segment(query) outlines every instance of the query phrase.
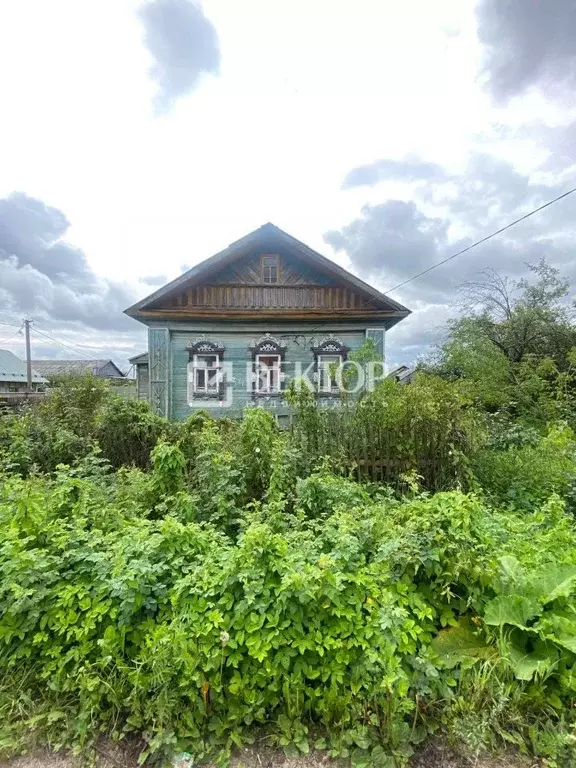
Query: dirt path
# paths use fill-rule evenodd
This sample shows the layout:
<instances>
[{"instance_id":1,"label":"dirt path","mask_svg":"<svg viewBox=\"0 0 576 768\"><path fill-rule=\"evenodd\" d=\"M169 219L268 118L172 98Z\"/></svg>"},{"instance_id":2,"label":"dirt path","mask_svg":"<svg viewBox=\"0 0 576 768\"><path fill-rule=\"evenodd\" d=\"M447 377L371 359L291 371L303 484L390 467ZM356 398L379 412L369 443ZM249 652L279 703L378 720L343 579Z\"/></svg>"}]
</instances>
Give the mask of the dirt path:
<instances>
[{"instance_id":1,"label":"dirt path","mask_svg":"<svg viewBox=\"0 0 576 768\"><path fill-rule=\"evenodd\" d=\"M459 755L442 742L431 742L413 758L410 764L412 768L537 768L539 763L512 757L488 757ZM246 749L236 753L231 762L231 768L339 768L350 765L347 761L337 761L319 753L305 757L287 758L279 751L258 751L251 749ZM34 755L21 757L0 763L0 768L78 768L78 761L68 754L58 754L42 752ZM99 748L96 768L137 768L138 748L124 746L121 750L117 745L107 744Z\"/></svg>"}]
</instances>

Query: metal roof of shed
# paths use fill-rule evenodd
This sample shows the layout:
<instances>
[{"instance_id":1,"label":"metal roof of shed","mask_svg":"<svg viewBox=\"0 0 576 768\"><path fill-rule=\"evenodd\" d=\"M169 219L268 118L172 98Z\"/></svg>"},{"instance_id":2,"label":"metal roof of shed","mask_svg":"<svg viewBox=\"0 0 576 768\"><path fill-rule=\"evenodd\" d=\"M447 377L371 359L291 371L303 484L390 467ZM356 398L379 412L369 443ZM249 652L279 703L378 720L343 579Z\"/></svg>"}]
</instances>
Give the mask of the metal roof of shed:
<instances>
[{"instance_id":1,"label":"metal roof of shed","mask_svg":"<svg viewBox=\"0 0 576 768\"><path fill-rule=\"evenodd\" d=\"M0 381L7 382L14 382L27 383L27 372L26 363L9 350L0 349ZM33 369L32 378L32 383L44 384L48 381L41 376Z\"/></svg>"}]
</instances>

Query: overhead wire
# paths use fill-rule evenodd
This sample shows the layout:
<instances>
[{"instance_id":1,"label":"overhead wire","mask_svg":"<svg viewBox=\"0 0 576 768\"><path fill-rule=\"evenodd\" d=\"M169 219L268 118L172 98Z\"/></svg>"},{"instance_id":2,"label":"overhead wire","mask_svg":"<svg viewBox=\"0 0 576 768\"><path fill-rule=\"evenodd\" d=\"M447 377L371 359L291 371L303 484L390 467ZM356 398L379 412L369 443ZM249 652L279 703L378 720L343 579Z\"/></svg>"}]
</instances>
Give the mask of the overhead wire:
<instances>
[{"instance_id":1,"label":"overhead wire","mask_svg":"<svg viewBox=\"0 0 576 768\"><path fill-rule=\"evenodd\" d=\"M548 207L576 192L576 187L571 189L527 213L488 235L444 259L434 264L410 278L390 288L385 289L384 293L388 293L396 290L426 274L461 255L491 239Z\"/></svg>"},{"instance_id":2,"label":"overhead wire","mask_svg":"<svg viewBox=\"0 0 576 768\"><path fill-rule=\"evenodd\" d=\"M32 326L31 330L32 334L36 334L48 339L53 342L66 349L72 351L81 356L84 357L84 353L70 345L66 344L43 332Z\"/></svg>"},{"instance_id":3,"label":"overhead wire","mask_svg":"<svg viewBox=\"0 0 576 768\"><path fill-rule=\"evenodd\" d=\"M74 345L69 345L73 348L82 354L86 354L81 350L86 350L99 353L103 353L102 348L98 348L89 346L84 344L79 344ZM44 333L48 336L47 331L52 331L44 326ZM125 351L117 348L111 347L110 348L120 352L124 352ZM35 325L37 326L38 324L36 321Z\"/></svg>"},{"instance_id":4,"label":"overhead wire","mask_svg":"<svg viewBox=\"0 0 576 768\"><path fill-rule=\"evenodd\" d=\"M0 342L4 343L19 335L21 332L24 326L20 326L20 327L16 332L9 335L5 337L0 337Z\"/></svg>"},{"instance_id":5,"label":"overhead wire","mask_svg":"<svg viewBox=\"0 0 576 768\"><path fill-rule=\"evenodd\" d=\"M385 289L383 293L387 294L398 289L463 254L484 243L509 229L519 223L525 220L563 199L576 192L576 186L518 218L504 226L444 259L423 270L410 278L390 288ZM306 331L306 333L313 333L331 323L325 321L320 324ZM289 336L293 334L284 334L284 336Z\"/></svg>"}]
</instances>

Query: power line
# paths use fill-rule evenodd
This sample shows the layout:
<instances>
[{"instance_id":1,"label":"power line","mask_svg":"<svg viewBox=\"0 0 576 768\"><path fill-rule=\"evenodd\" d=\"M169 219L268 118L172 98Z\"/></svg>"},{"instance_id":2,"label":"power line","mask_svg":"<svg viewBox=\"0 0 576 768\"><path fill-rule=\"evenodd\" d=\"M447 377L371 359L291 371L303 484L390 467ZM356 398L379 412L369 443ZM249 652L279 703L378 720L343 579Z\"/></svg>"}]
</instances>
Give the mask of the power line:
<instances>
[{"instance_id":1,"label":"power line","mask_svg":"<svg viewBox=\"0 0 576 768\"><path fill-rule=\"evenodd\" d=\"M82 350L87 350L99 353L103 353L102 348L97 348L82 344L75 345L69 345L74 349L80 353L85 354ZM124 353L124 350L121 348L109 347L118 352ZM44 326L46 332L50 330L52 333L52 330L47 328Z\"/></svg>"},{"instance_id":2,"label":"power line","mask_svg":"<svg viewBox=\"0 0 576 768\"><path fill-rule=\"evenodd\" d=\"M393 287L387 289L382 292L386 294L396 290L426 274L438 267L476 247L498 235L562 199L576 192L576 187L575 187L549 201L503 227L450 256L431 266L410 278ZM330 321L326 321L306 331L306 333L312 333L330 324ZM283 337L290 336L294 334L284 334Z\"/></svg>"},{"instance_id":3,"label":"power line","mask_svg":"<svg viewBox=\"0 0 576 768\"><path fill-rule=\"evenodd\" d=\"M20 327L16 332L9 335L5 337L1 337L0 340L3 343L7 342L21 333L22 329L23 326L20 326Z\"/></svg>"},{"instance_id":4,"label":"power line","mask_svg":"<svg viewBox=\"0 0 576 768\"><path fill-rule=\"evenodd\" d=\"M386 289L384 293L392 292L426 274L438 267L476 247L516 225L571 194L576 192L576 186L566 192L551 200L542 205L494 232L481 239L452 255L436 263L410 278L391 288Z\"/></svg>"},{"instance_id":5,"label":"power line","mask_svg":"<svg viewBox=\"0 0 576 768\"><path fill-rule=\"evenodd\" d=\"M36 328L34 328L33 331L34 334L38 334L44 337L66 349L70 350L83 357L84 357L84 353L79 350L60 341L47 334L44 333Z\"/></svg>"}]
</instances>

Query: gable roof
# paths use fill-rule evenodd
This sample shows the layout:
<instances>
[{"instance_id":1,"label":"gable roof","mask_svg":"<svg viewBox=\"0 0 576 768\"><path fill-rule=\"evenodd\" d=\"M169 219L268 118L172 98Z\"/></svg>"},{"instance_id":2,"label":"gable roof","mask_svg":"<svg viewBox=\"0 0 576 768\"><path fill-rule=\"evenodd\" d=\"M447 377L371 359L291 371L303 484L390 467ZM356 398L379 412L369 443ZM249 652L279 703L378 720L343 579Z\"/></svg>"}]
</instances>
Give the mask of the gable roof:
<instances>
[{"instance_id":1,"label":"gable roof","mask_svg":"<svg viewBox=\"0 0 576 768\"><path fill-rule=\"evenodd\" d=\"M0 349L0 381L7 382L12 382L27 383L27 368L26 363L19 358L9 350ZM33 368L32 375L32 383L44 384L48 382L41 376Z\"/></svg>"},{"instance_id":2,"label":"gable roof","mask_svg":"<svg viewBox=\"0 0 576 768\"><path fill-rule=\"evenodd\" d=\"M287 247L298 257L343 282L363 292L401 316L410 315L410 310L376 289L271 223L267 223L233 243L223 250L211 257L204 260L177 278L125 310L126 314L137 318L139 313L178 289L191 286L232 262L246 254L246 248L252 245L256 246L264 242L268 245L271 240Z\"/></svg>"},{"instance_id":3,"label":"gable roof","mask_svg":"<svg viewBox=\"0 0 576 768\"><path fill-rule=\"evenodd\" d=\"M129 362L134 365L143 364L148 364L149 360L148 352L144 352L131 358L129 358Z\"/></svg>"},{"instance_id":4,"label":"gable roof","mask_svg":"<svg viewBox=\"0 0 576 768\"><path fill-rule=\"evenodd\" d=\"M34 368L45 376L70 375L83 375L88 374L99 375L103 375L107 378L124 378L124 375L112 360L39 360L33 362ZM113 371L111 376L99 373L101 369L109 365L113 366Z\"/></svg>"}]
</instances>

